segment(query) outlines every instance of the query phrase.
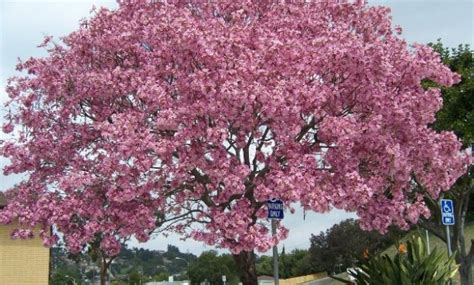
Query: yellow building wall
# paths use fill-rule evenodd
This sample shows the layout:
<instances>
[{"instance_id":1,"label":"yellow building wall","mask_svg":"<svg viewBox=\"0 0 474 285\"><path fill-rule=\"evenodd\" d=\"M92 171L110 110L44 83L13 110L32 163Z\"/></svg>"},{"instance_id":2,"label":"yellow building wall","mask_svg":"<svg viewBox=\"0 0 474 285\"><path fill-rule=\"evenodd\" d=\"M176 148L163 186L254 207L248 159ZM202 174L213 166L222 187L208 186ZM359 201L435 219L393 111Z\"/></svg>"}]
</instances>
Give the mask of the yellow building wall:
<instances>
[{"instance_id":1,"label":"yellow building wall","mask_svg":"<svg viewBox=\"0 0 474 285\"><path fill-rule=\"evenodd\" d=\"M49 272L49 249L44 247L40 238L39 239L36 234L34 239L20 240L19 239L13 240L9 237L15 225L0 225L0 284L11 285L47 285Z\"/></svg>"},{"instance_id":2,"label":"yellow building wall","mask_svg":"<svg viewBox=\"0 0 474 285\"><path fill-rule=\"evenodd\" d=\"M325 272L321 272L323 273L319 273L301 276L296 277L287 279L280 279L279 282L280 285L295 285L310 281L317 280L328 276L327 275Z\"/></svg>"}]
</instances>

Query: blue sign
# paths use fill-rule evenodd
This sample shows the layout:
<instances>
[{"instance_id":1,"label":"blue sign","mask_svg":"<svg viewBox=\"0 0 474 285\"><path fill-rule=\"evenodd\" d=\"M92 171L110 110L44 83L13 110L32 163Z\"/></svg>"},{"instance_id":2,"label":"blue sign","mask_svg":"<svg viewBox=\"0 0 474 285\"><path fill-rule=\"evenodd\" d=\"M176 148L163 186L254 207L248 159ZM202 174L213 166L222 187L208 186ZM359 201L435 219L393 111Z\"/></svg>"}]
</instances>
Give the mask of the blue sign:
<instances>
[{"instance_id":1,"label":"blue sign","mask_svg":"<svg viewBox=\"0 0 474 285\"><path fill-rule=\"evenodd\" d=\"M454 216L450 217L451 216L444 216L443 215L442 220L443 225L454 225L455 223L455 221Z\"/></svg>"},{"instance_id":2,"label":"blue sign","mask_svg":"<svg viewBox=\"0 0 474 285\"><path fill-rule=\"evenodd\" d=\"M442 214L454 214L454 210L453 201L448 199L442 199L441 202L441 208Z\"/></svg>"},{"instance_id":3,"label":"blue sign","mask_svg":"<svg viewBox=\"0 0 474 285\"><path fill-rule=\"evenodd\" d=\"M272 199L267 201L268 214L268 218L271 219L283 219L284 217L284 208L283 203L281 200L277 199Z\"/></svg>"},{"instance_id":4,"label":"blue sign","mask_svg":"<svg viewBox=\"0 0 474 285\"><path fill-rule=\"evenodd\" d=\"M454 205L452 200L448 199L442 199L441 201L441 205L442 221L443 225L454 225L455 221L454 214Z\"/></svg>"}]
</instances>

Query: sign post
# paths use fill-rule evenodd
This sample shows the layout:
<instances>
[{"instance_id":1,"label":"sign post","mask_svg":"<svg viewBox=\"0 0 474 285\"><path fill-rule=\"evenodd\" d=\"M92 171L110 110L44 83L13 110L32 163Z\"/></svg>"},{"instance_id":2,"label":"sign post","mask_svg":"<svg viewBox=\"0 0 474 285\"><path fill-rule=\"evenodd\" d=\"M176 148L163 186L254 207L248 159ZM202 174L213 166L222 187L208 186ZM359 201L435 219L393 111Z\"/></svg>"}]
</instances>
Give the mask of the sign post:
<instances>
[{"instance_id":1,"label":"sign post","mask_svg":"<svg viewBox=\"0 0 474 285\"><path fill-rule=\"evenodd\" d=\"M268 212L268 218L271 219L271 223L272 235L275 236L276 234L276 220L283 219L284 215L283 210L284 209L282 200L276 199L270 199L272 200L268 200L267 204ZM278 250L276 245L274 245L273 248L273 261L274 281L274 285L279 285L279 274L278 269L279 271L278 260Z\"/></svg>"},{"instance_id":2,"label":"sign post","mask_svg":"<svg viewBox=\"0 0 474 285\"><path fill-rule=\"evenodd\" d=\"M448 199L441 199L441 204L442 222L446 227L447 242L448 248L448 255L450 256L452 255L451 244L450 235L450 231L449 226L455 224L454 209L454 205L452 200Z\"/></svg>"},{"instance_id":3,"label":"sign post","mask_svg":"<svg viewBox=\"0 0 474 285\"><path fill-rule=\"evenodd\" d=\"M441 199L441 205L442 222L446 227L446 235L448 252L448 256L451 257L452 255L451 243L450 230L449 226L455 224L454 207L453 201L449 199ZM450 284L452 284L452 281L450 281Z\"/></svg>"}]
</instances>

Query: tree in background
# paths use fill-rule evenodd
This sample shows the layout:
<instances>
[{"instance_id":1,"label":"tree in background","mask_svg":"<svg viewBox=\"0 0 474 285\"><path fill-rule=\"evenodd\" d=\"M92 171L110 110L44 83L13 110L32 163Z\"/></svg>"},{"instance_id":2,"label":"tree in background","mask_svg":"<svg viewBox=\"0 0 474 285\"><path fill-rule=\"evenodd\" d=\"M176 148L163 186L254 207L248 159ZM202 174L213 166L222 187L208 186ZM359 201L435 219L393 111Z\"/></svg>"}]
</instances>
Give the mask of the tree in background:
<instances>
[{"instance_id":1,"label":"tree in background","mask_svg":"<svg viewBox=\"0 0 474 285\"><path fill-rule=\"evenodd\" d=\"M81 272L78 266L75 266L75 264L69 264L56 261L56 265L52 268L51 277L51 281L50 281L52 285L74 284L78 284L82 279ZM55 255L56 259L60 256Z\"/></svg>"},{"instance_id":2,"label":"tree in background","mask_svg":"<svg viewBox=\"0 0 474 285\"><path fill-rule=\"evenodd\" d=\"M365 231L360 228L357 221L353 219L348 219L333 226L329 229L317 235L312 235L310 239L311 244L309 250L309 260L314 272L318 272L325 271L329 273L339 273L357 264L367 250L371 255L384 250L394 242L401 234L400 230L392 229L384 235L374 231Z\"/></svg>"},{"instance_id":3,"label":"tree in background","mask_svg":"<svg viewBox=\"0 0 474 285\"><path fill-rule=\"evenodd\" d=\"M273 274L273 264L272 257L270 256L263 255L261 256L256 258L256 269L257 275L267 275L272 276Z\"/></svg>"},{"instance_id":4,"label":"tree in background","mask_svg":"<svg viewBox=\"0 0 474 285\"><path fill-rule=\"evenodd\" d=\"M282 278L288 278L290 275L291 277L290 268L289 260L287 258L286 250L284 246L283 247L281 253L278 257L279 272L279 276Z\"/></svg>"},{"instance_id":5,"label":"tree in background","mask_svg":"<svg viewBox=\"0 0 474 285\"><path fill-rule=\"evenodd\" d=\"M310 255L308 250L298 249L294 249L288 254L286 258L287 262L287 266L290 267L289 273L289 277L294 277L298 276L311 274L318 273L311 265L310 259Z\"/></svg>"},{"instance_id":6,"label":"tree in background","mask_svg":"<svg viewBox=\"0 0 474 285\"><path fill-rule=\"evenodd\" d=\"M439 41L435 44L430 44L441 56L442 61L453 71L461 75L461 81L450 87L442 87L443 101L443 107L436 115L436 120L431 127L438 131L452 131L461 139L464 148L474 148L474 61L473 52L469 46L461 45L457 48L449 49ZM466 223L474 221L474 168L472 164L466 174L459 178L444 198L454 199L455 211L455 224L452 228L451 246L453 252L456 252L456 262L461 265L459 271L462 285L473 285L472 266L474 259L474 240L466 242L465 229ZM445 227L441 223L441 212L438 199L430 199L430 196L426 196L427 203L434 215L431 219L421 219L419 224L446 243ZM426 81L425 87L436 86L432 81ZM420 192L424 191L423 185L417 185Z\"/></svg>"},{"instance_id":7,"label":"tree in background","mask_svg":"<svg viewBox=\"0 0 474 285\"><path fill-rule=\"evenodd\" d=\"M158 274L154 276L153 275L152 281L168 281L170 274L166 272L162 272Z\"/></svg>"},{"instance_id":8,"label":"tree in background","mask_svg":"<svg viewBox=\"0 0 474 285\"><path fill-rule=\"evenodd\" d=\"M11 196L10 202L0 214L0 223L18 220L21 228L13 234L17 237L31 237L30 227L43 226L42 237L49 246L59 237L46 234L52 225L63 236L70 251L79 251L90 243L97 243L105 256L114 257L120 249L120 240L132 237L144 242L157 227L232 251L244 284L256 284L255 250L263 252L287 236L288 230L279 222L277 237L272 237L266 217L266 200L275 197L282 199L287 207L299 202L307 210L326 212L332 207L357 212L365 229L385 232L391 223L406 229L421 216L430 216L422 195L427 195L435 199L465 171L465 159L459 152L460 144L451 132L437 133L428 128L441 105L438 88L423 89L421 83L425 78L447 87L460 79L441 63L431 48L421 45L407 46L398 29L393 31L388 8L370 6L362 1L296 1L283 4L266 1L200 1L196 3L123 0L116 10L99 9L91 19L83 21L79 29L55 43L48 36L44 43L49 53L48 57L28 59L17 66L26 74L9 80L7 92L11 99L3 131L12 137L1 144L0 153L11 161L4 174L24 174L25 179ZM427 193L414 192L410 186L415 175Z\"/></svg>"},{"instance_id":9,"label":"tree in background","mask_svg":"<svg viewBox=\"0 0 474 285\"><path fill-rule=\"evenodd\" d=\"M192 284L200 284L206 280L212 285L218 285L222 284L222 276L226 275L227 284L232 285L238 284L240 281L236 265L231 255L218 255L216 251L205 251L199 256L197 260L191 263L188 268L188 275Z\"/></svg>"},{"instance_id":10,"label":"tree in background","mask_svg":"<svg viewBox=\"0 0 474 285\"><path fill-rule=\"evenodd\" d=\"M284 246L279 257L279 273L281 278L288 278L295 277L303 275L312 274L317 272L311 265L310 260L310 256L308 250L296 249L292 250L290 253L286 253ZM272 275L274 270L272 270L268 275Z\"/></svg>"},{"instance_id":11,"label":"tree in background","mask_svg":"<svg viewBox=\"0 0 474 285\"><path fill-rule=\"evenodd\" d=\"M132 269L128 274L128 279L127 277L128 284L133 285L141 285L143 281L144 277L142 273L139 271L135 269Z\"/></svg>"},{"instance_id":12,"label":"tree in background","mask_svg":"<svg viewBox=\"0 0 474 285\"><path fill-rule=\"evenodd\" d=\"M281 278L290 278L305 275L317 273L324 271L319 263L315 264L309 251L305 249L293 249L290 253L286 253L285 249L283 248L280 254L279 259L279 274ZM273 275L273 260L271 256L267 256L263 255L256 259L256 269L258 275Z\"/></svg>"}]
</instances>

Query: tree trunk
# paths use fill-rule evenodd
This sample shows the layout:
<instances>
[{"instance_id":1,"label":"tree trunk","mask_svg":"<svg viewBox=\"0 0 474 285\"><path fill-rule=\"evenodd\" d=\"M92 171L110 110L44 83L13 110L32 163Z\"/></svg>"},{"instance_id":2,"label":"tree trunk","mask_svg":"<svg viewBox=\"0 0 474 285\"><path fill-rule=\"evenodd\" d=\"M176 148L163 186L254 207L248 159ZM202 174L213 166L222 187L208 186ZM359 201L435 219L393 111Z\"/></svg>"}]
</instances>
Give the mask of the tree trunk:
<instances>
[{"instance_id":1,"label":"tree trunk","mask_svg":"<svg viewBox=\"0 0 474 285\"><path fill-rule=\"evenodd\" d=\"M106 285L107 277L108 265L107 261L105 257L102 257L101 260L100 277L100 284L102 285Z\"/></svg>"},{"instance_id":2,"label":"tree trunk","mask_svg":"<svg viewBox=\"0 0 474 285\"><path fill-rule=\"evenodd\" d=\"M100 275L100 284L102 285L106 285L106 283L107 271L102 269L101 268Z\"/></svg>"},{"instance_id":3,"label":"tree trunk","mask_svg":"<svg viewBox=\"0 0 474 285\"><path fill-rule=\"evenodd\" d=\"M102 270L101 269L100 276L100 284L102 285L106 285L106 272L105 272Z\"/></svg>"},{"instance_id":4,"label":"tree trunk","mask_svg":"<svg viewBox=\"0 0 474 285\"><path fill-rule=\"evenodd\" d=\"M255 261L255 255L253 251L242 251L242 252L233 256L238 268L243 285L257 285L257 277Z\"/></svg>"},{"instance_id":5,"label":"tree trunk","mask_svg":"<svg viewBox=\"0 0 474 285\"><path fill-rule=\"evenodd\" d=\"M468 259L463 259L460 264L459 270L461 282L461 285L472 285L472 266L471 261Z\"/></svg>"},{"instance_id":6,"label":"tree trunk","mask_svg":"<svg viewBox=\"0 0 474 285\"><path fill-rule=\"evenodd\" d=\"M471 248L467 249L466 247L465 232L466 215L467 215L469 209L469 205L470 197L472 190L469 185L471 181L467 175L466 187L461 188L463 190L458 197L458 208L456 215L459 221L454 227L455 230L454 235L454 239L456 247L453 248L453 250L457 250L459 258L457 258L460 266L459 269L459 273L461 281L461 285L473 285L472 274L472 265L473 247L474 245L471 240Z\"/></svg>"}]
</instances>

